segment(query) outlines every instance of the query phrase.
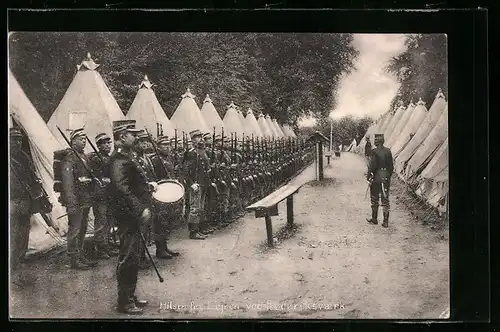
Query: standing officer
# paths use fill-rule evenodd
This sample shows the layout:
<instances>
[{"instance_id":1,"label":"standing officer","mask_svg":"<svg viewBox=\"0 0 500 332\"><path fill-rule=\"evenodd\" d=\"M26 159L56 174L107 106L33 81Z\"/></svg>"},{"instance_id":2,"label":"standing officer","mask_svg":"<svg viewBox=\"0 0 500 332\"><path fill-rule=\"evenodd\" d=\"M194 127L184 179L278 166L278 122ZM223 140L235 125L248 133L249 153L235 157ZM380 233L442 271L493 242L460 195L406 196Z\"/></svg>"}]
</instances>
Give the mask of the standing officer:
<instances>
[{"instance_id":1,"label":"standing officer","mask_svg":"<svg viewBox=\"0 0 500 332\"><path fill-rule=\"evenodd\" d=\"M112 217L110 211L108 211L109 202L108 191L107 187L110 181L108 164L111 152L112 140L106 133L101 133L94 138L98 149L98 153L94 152L90 153L88 157L90 166L95 176L99 178L103 186L94 186L95 190L93 193L93 202L92 207L94 215L94 241L97 258L107 259L111 256L116 256L116 253L110 249L108 241L112 223Z\"/></svg>"},{"instance_id":2,"label":"standing officer","mask_svg":"<svg viewBox=\"0 0 500 332\"><path fill-rule=\"evenodd\" d=\"M88 225L88 217L92 201L90 196L93 190L93 180L83 164L89 165L89 161L84 152L86 144L86 135L82 127L72 132L70 136L70 143L73 149L69 151L62 161L62 170L61 174L62 184L61 200L63 204L67 208L68 222L67 245L67 253L70 259L70 267L74 269L83 269L87 267L93 267L97 266L97 261L91 261L86 258L83 250L85 237Z\"/></svg>"},{"instance_id":3,"label":"standing officer","mask_svg":"<svg viewBox=\"0 0 500 332\"><path fill-rule=\"evenodd\" d=\"M191 239L203 240L207 237L200 233L200 224L203 219L203 216L205 208L206 194L210 184L208 176L209 164L208 158L204 152L204 143L202 139L202 134L200 130L195 130L190 133L192 142L192 146L186 153L184 161L184 170L186 185L188 189L189 200L188 225Z\"/></svg>"},{"instance_id":4,"label":"standing officer","mask_svg":"<svg viewBox=\"0 0 500 332\"><path fill-rule=\"evenodd\" d=\"M22 132L16 128L10 128L10 179L9 194L10 204L9 208L10 260L10 266L12 271L16 269L19 263L23 260L28 248L31 215L38 213L47 213L51 212L52 206L46 196L31 159L22 149ZM41 205L41 198L46 202Z\"/></svg>"},{"instance_id":5,"label":"standing officer","mask_svg":"<svg viewBox=\"0 0 500 332\"><path fill-rule=\"evenodd\" d=\"M118 297L118 311L127 314L142 314L142 307L148 305L147 301L138 300L135 294L139 268L140 253L142 245L140 232L143 224L147 223L151 217L151 212L149 208L151 196L151 188L148 184L148 180L143 170L131 154L134 146L135 135L138 131L135 127L135 121L125 124L120 121L113 121L113 133L115 142L119 142L119 146L110 157L109 166L111 183L109 187L110 198L113 202L112 209L118 224L120 239L120 251L117 269Z\"/></svg>"},{"instance_id":6,"label":"standing officer","mask_svg":"<svg viewBox=\"0 0 500 332\"><path fill-rule=\"evenodd\" d=\"M370 139L370 138L367 134L366 138L365 151L364 150L365 156L368 160L369 159L372 152L372 147Z\"/></svg>"},{"instance_id":7,"label":"standing officer","mask_svg":"<svg viewBox=\"0 0 500 332\"><path fill-rule=\"evenodd\" d=\"M367 179L370 184L370 193L372 213L371 219L367 219L368 223L376 224L378 223L377 219L379 203L379 197L381 194L381 198L383 210L383 227L388 227L388 223L390 207L389 202L389 193L390 181L393 171L393 161L392 154L389 148L383 146L384 140L383 134L375 134L375 147L372 151L368 167Z\"/></svg>"},{"instance_id":8,"label":"standing officer","mask_svg":"<svg viewBox=\"0 0 500 332\"><path fill-rule=\"evenodd\" d=\"M171 251L168 247L167 241L173 222L181 218L181 215L176 215L174 210L167 208L161 209L157 209L155 212L155 217L153 221L153 235L156 247L156 257L163 259L170 259L174 256L178 256L179 252ZM172 151L171 147L173 140L165 136L159 136L157 142L158 155L154 155L151 160L153 165L155 175L157 181L168 179L176 179L174 160L172 157Z\"/></svg>"}]
</instances>

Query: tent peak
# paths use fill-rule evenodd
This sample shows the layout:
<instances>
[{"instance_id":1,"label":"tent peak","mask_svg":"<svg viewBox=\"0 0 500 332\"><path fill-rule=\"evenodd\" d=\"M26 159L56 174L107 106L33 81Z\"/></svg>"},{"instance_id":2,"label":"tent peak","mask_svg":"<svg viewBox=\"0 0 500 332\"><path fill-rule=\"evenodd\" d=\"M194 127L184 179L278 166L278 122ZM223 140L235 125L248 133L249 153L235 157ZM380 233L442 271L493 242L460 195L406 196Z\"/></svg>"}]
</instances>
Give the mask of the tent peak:
<instances>
[{"instance_id":1,"label":"tent peak","mask_svg":"<svg viewBox=\"0 0 500 332\"><path fill-rule=\"evenodd\" d=\"M87 54L85 58L81 63L82 64L77 65L77 70L83 69L90 70L94 70L99 67L99 64L96 64L92 58L90 52L87 52Z\"/></svg>"},{"instance_id":2,"label":"tent peak","mask_svg":"<svg viewBox=\"0 0 500 332\"><path fill-rule=\"evenodd\" d=\"M228 109L232 108L236 110L237 108L237 107L232 100L231 103L228 107Z\"/></svg>"},{"instance_id":3,"label":"tent peak","mask_svg":"<svg viewBox=\"0 0 500 332\"><path fill-rule=\"evenodd\" d=\"M144 75L144 78L139 87L140 88L144 87L149 89L150 88L151 88L153 84L150 82L147 76L148 75Z\"/></svg>"},{"instance_id":4,"label":"tent peak","mask_svg":"<svg viewBox=\"0 0 500 332\"><path fill-rule=\"evenodd\" d=\"M210 97L209 98L209 94L206 94L206 96L204 100L204 103L212 103L212 101Z\"/></svg>"},{"instance_id":5,"label":"tent peak","mask_svg":"<svg viewBox=\"0 0 500 332\"><path fill-rule=\"evenodd\" d=\"M182 96L183 100L185 98L190 98L194 99L196 96L192 94L189 87L188 86L186 93L185 92Z\"/></svg>"},{"instance_id":6,"label":"tent peak","mask_svg":"<svg viewBox=\"0 0 500 332\"><path fill-rule=\"evenodd\" d=\"M441 98L445 99L444 93L443 93L441 88L440 87L436 96L436 99Z\"/></svg>"},{"instance_id":7,"label":"tent peak","mask_svg":"<svg viewBox=\"0 0 500 332\"><path fill-rule=\"evenodd\" d=\"M253 112L251 108L248 108L247 113L247 115L253 114Z\"/></svg>"},{"instance_id":8,"label":"tent peak","mask_svg":"<svg viewBox=\"0 0 500 332\"><path fill-rule=\"evenodd\" d=\"M417 106L420 105L425 106L425 103L420 97L418 103L417 101Z\"/></svg>"}]
</instances>

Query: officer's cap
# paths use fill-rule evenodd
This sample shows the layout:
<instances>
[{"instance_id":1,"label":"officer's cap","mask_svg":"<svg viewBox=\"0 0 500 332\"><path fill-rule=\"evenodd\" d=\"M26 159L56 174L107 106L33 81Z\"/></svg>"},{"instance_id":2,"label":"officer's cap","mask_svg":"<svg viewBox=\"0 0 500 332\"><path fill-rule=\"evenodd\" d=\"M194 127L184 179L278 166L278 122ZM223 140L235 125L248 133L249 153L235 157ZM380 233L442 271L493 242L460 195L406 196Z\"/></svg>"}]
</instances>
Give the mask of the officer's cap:
<instances>
[{"instance_id":1,"label":"officer's cap","mask_svg":"<svg viewBox=\"0 0 500 332\"><path fill-rule=\"evenodd\" d=\"M136 133L140 131L140 130L136 128L136 121L134 120L116 120L118 121L113 121L112 126L113 124L113 133L115 134L127 131Z\"/></svg>"},{"instance_id":2,"label":"officer's cap","mask_svg":"<svg viewBox=\"0 0 500 332\"><path fill-rule=\"evenodd\" d=\"M168 145L172 143L174 141L167 136L159 136L157 139L157 144L160 145Z\"/></svg>"},{"instance_id":3,"label":"officer's cap","mask_svg":"<svg viewBox=\"0 0 500 332\"><path fill-rule=\"evenodd\" d=\"M375 134L374 137L375 140L383 140L384 138L384 134Z\"/></svg>"},{"instance_id":4,"label":"officer's cap","mask_svg":"<svg viewBox=\"0 0 500 332\"><path fill-rule=\"evenodd\" d=\"M149 135L148 134L145 130L139 130L136 136L138 140L139 139L148 139Z\"/></svg>"},{"instance_id":5,"label":"officer's cap","mask_svg":"<svg viewBox=\"0 0 500 332\"><path fill-rule=\"evenodd\" d=\"M199 129L194 129L196 130L191 131L189 135L190 135L191 139L195 137L199 137L204 135L203 134Z\"/></svg>"}]
</instances>

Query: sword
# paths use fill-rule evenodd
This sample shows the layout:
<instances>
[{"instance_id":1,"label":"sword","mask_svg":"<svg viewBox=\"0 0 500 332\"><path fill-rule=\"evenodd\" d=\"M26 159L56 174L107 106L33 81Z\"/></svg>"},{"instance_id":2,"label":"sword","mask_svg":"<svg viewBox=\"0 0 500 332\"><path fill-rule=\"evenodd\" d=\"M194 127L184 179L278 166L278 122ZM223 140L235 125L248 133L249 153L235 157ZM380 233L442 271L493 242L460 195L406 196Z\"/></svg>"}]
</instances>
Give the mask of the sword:
<instances>
[{"instance_id":1,"label":"sword","mask_svg":"<svg viewBox=\"0 0 500 332\"><path fill-rule=\"evenodd\" d=\"M372 183L371 181L367 181L368 183L367 189L366 190L364 199L365 198L366 200L367 195Z\"/></svg>"},{"instance_id":2,"label":"sword","mask_svg":"<svg viewBox=\"0 0 500 332\"><path fill-rule=\"evenodd\" d=\"M384 198L386 198L386 194L385 189L384 182L381 183L382 189L382 194Z\"/></svg>"}]
</instances>

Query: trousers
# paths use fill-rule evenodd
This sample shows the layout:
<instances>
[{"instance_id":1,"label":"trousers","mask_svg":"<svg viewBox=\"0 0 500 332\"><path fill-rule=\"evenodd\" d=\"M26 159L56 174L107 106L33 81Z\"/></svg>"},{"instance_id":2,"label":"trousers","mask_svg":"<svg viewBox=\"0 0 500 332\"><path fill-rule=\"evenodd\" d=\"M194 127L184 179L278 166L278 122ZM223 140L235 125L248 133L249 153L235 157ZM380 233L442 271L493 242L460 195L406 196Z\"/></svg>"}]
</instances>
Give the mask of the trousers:
<instances>
[{"instance_id":1,"label":"trousers","mask_svg":"<svg viewBox=\"0 0 500 332\"><path fill-rule=\"evenodd\" d=\"M379 205L379 200L381 200L382 205L384 213L385 212L389 212L390 210L389 195L389 191L390 183L386 182L384 182L384 184L385 194L382 193L382 183L378 182L373 182L370 187L370 191L371 207L377 209L378 209Z\"/></svg>"},{"instance_id":2,"label":"trousers","mask_svg":"<svg viewBox=\"0 0 500 332\"><path fill-rule=\"evenodd\" d=\"M88 225L88 217L90 209L89 207L80 207L73 212L68 214L68 221L67 244L67 255L73 255L83 254L83 247Z\"/></svg>"},{"instance_id":3,"label":"trousers","mask_svg":"<svg viewBox=\"0 0 500 332\"><path fill-rule=\"evenodd\" d=\"M118 305L121 306L134 303L135 292L138 278L141 245L141 239L137 227L123 226L119 225L120 249L117 270L118 298Z\"/></svg>"},{"instance_id":4,"label":"trousers","mask_svg":"<svg viewBox=\"0 0 500 332\"><path fill-rule=\"evenodd\" d=\"M27 209L21 209L15 204L11 202L10 209L10 244L9 242L10 248L11 269L14 270L18 267L19 262L23 259L25 254L28 250L29 236L31 226L30 223L30 219L31 215Z\"/></svg>"},{"instance_id":5,"label":"trousers","mask_svg":"<svg viewBox=\"0 0 500 332\"><path fill-rule=\"evenodd\" d=\"M207 190L207 188L203 186L200 186L197 192L189 191L190 201L189 207L190 207L189 211L188 220L188 226L190 230L195 231L199 229L199 225L203 220L205 209Z\"/></svg>"},{"instance_id":6,"label":"trousers","mask_svg":"<svg viewBox=\"0 0 500 332\"><path fill-rule=\"evenodd\" d=\"M108 202L104 200L96 200L93 205L94 223L94 242L98 245L107 246L110 230L112 226L112 217L111 213L108 208Z\"/></svg>"}]
</instances>

